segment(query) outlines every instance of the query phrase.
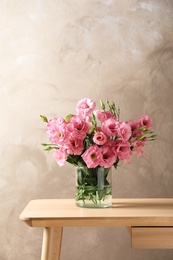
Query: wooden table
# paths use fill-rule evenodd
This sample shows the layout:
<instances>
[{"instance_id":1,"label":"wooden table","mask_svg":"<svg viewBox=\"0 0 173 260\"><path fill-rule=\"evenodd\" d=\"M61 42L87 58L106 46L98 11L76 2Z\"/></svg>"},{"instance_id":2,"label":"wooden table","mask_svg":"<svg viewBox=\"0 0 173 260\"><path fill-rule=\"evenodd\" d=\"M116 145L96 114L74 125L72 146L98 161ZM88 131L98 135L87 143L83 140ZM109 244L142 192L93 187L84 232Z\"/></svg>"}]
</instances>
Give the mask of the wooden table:
<instances>
[{"instance_id":1,"label":"wooden table","mask_svg":"<svg viewBox=\"0 0 173 260\"><path fill-rule=\"evenodd\" d=\"M113 199L113 204L111 208L94 209L92 208L81 208L76 206L74 199L64 199L34 200L30 201L20 216L20 219L30 226L33 227L44 227L41 260L60 260L60 253L62 237L63 227L94 226L122 226L127 227L131 237L131 242L132 248L173 248L173 201L172 197L167 199Z\"/></svg>"}]
</instances>

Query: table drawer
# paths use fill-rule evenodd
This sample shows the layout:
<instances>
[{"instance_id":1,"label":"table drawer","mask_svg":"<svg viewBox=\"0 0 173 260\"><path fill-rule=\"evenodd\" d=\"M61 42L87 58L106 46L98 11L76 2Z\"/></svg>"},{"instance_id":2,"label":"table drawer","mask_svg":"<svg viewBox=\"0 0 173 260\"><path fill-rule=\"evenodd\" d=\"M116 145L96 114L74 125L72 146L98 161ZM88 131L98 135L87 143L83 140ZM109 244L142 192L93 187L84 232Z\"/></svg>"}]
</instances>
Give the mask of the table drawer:
<instances>
[{"instance_id":1,"label":"table drawer","mask_svg":"<svg viewBox=\"0 0 173 260\"><path fill-rule=\"evenodd\" d=\"M131 230L132 244L132 248L146 248L150 249L159 248L173 248L173 227L132 227Z\"/></svg>"}]
</instances>

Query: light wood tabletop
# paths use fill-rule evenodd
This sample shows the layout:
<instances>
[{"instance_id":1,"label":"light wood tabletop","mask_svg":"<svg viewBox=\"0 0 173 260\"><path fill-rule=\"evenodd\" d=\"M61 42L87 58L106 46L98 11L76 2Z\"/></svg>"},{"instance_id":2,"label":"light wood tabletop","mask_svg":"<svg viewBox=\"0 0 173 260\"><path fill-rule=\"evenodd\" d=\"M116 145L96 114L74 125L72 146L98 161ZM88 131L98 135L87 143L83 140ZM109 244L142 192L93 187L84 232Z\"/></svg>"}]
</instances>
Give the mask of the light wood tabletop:
<instances>
[{"instance_id":1,"label":"light wood tabletop","mask_svg":"<svg viewBox=\"0 0 173 260\"><path fill-rule=\"evenodd\" d=\"M30 226L33 227L44 227L42 253L41 260L56 260L60 259L60 251L62 239L62 235L63 227L92 226L126 226L130 234L133 248L173 248L173 198L151 198L139 199L133 198L135 199L113 199L112 207L108 208L82 208L75 206L75 199L53 199L31 200L29 203L20 215L20 219Z\"/></svg>"}]
</instances>

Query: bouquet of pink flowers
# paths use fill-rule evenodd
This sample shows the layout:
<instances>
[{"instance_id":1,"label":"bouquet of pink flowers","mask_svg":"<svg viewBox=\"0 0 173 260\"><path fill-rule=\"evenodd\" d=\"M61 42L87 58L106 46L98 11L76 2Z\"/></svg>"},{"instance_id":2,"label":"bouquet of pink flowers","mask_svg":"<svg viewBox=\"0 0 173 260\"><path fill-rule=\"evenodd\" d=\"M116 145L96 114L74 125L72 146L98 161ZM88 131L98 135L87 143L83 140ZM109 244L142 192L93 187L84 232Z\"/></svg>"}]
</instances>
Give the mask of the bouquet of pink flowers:
<instances>
[{"instance_id":1,"label":"bouquet of pink flowers","mask_svg":"<svg viewBox=\"0 0 173 260\"><path fill-rule=\"evenodd\" d=\"M120 160L125 162L123 163L129 163L133 153L139 156L143 155L143 148L147 141L151 141L156 139L156 134L151 130L152 126L152 119L147 115L141 115L137 121L132 119L125 122L120 120L120 110L116 108L115 103L107 101L106 102L100 101L101 109L97 110L95 102L88 98L84 98L77 103L76 108L76 114L70 114L63 118L59 117L55 117L49 120L44 116L40 116L43 121L47 122L46 131L49 137L51 144L42 144L45 148L45 150L50 150L54 149L53 155L59 166L63 166L66 161L76 166L84 166L90 168L102 167L109 168L113 166L116 168Z\"/></svg>"}]
</instances>

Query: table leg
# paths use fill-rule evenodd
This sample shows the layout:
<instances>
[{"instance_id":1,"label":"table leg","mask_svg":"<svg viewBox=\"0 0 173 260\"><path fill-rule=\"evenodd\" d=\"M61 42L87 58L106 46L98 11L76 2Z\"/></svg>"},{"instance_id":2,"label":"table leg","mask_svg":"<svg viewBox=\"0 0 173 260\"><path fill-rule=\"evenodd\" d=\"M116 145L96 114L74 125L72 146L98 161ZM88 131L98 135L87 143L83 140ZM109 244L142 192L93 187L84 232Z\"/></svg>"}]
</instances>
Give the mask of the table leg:
<instances>
[{"instance_id":1,"label":"table leg","mask_svg":"<svg viewBox=\"0 0 173 260\"><path fill-rule=\"evenodd\" d=\"M45 227L43 232L43 236L42 249L41 260L60 260L61 245L62 237L63 227L55 227L57 228L49 227Z\"/></svg>"}]
</instances>

